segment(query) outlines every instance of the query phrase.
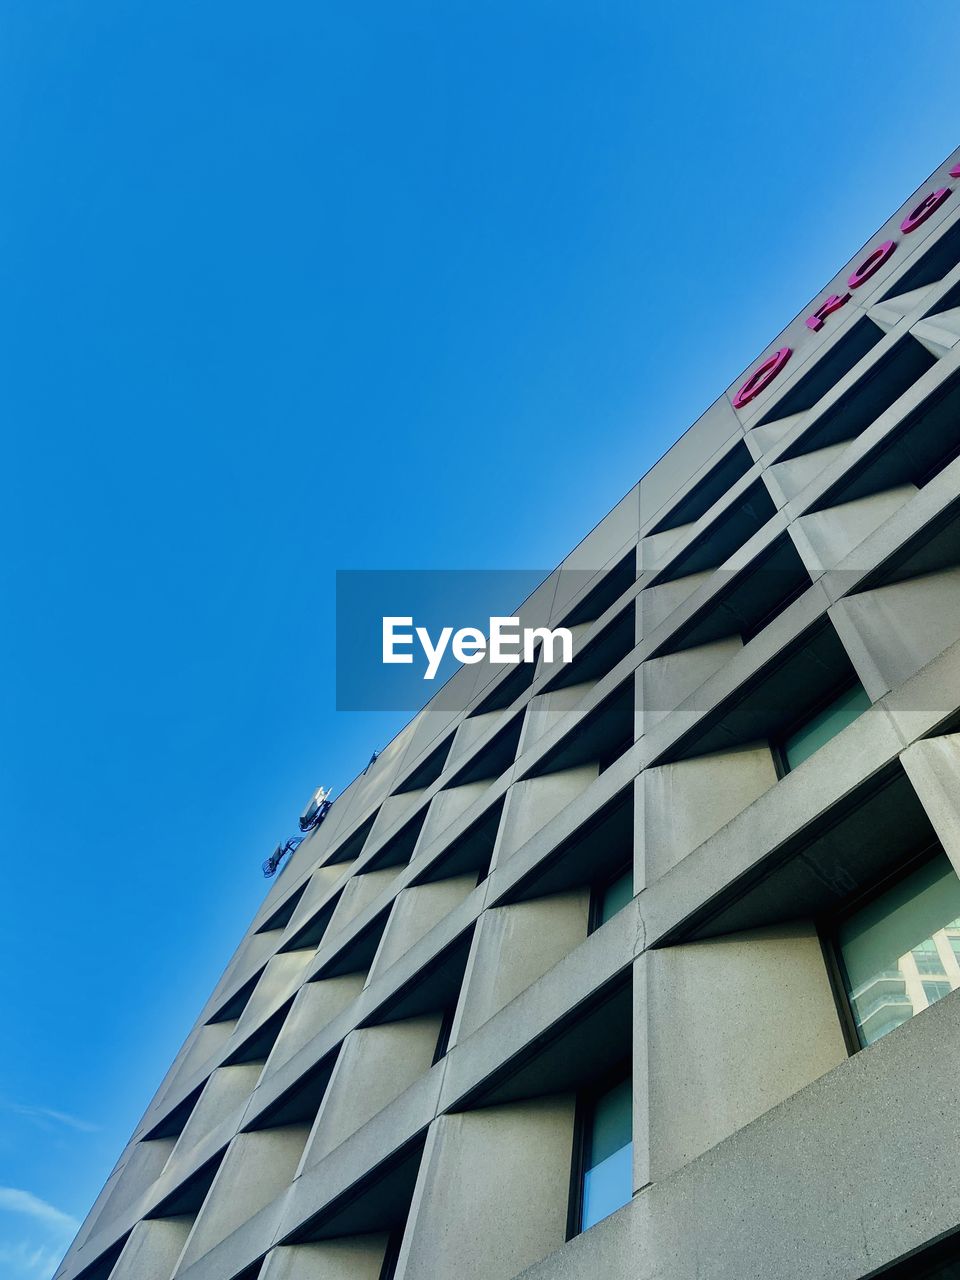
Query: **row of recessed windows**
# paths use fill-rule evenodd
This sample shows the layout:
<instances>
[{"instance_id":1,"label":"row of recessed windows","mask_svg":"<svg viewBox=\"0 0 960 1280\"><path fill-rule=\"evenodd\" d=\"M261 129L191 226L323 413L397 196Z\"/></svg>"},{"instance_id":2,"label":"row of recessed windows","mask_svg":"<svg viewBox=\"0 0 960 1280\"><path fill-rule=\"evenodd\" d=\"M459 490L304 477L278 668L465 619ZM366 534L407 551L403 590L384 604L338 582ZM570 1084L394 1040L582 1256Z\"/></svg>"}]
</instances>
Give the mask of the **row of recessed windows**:
<instances>
[{"instance_id":1,"label":"row of recessed windows","mask_svg":"<svg viewBox=\"0 0 960 1280\"><path fill-rule=\"evenodd\" d=\"M850 904L824 927L824 937L838 974L841 1011L854 1048L866 1048L960 986L960 880L945 853L940 851ZM632 1198L632 1097L629 1067L581 1100L571 1215L571 1234L583 1231L625 1204ZM632 898L632 873L626 872L601 890L598 902L601 923Z\"/></svg>"},{"instance_id":2,"label":"row of recessed windows","mask_svg":"<svg viewBox=\"0 0 960 1280\"><path fill-rule=\"evenodd\" d=\"M802 435L780 458L784 460L857 437L937 362L935 357L908 334L869 366L845 394L808 424ZM866 317L816 360L806 375L762 416L753 426L763 425L811 409L883 339L883 331ZM692 522L703 516L753 466L753 458L743 443L739 441L692 490L649 530L654 535ZM956 264L960 223L919 260L917 267L894 286L897 292L915 287L910 282L915 276L927 286L946 275ZM954 288L933 307L933 314L957 305Z\"/></svg>"},{"instance_id":3,"label":"row of recessed windows","mask_svg":"<svg viewBox=\"0 0 960 1280\"><path fill-rule=\"evenodd\" d=\"M829 940L843 997L843 1015L859 1047L866 1047L960 985L960 882L942 851L895 883L883 887L866 900L853 904L830 923ZM625 1204L632 1196L632 1137L630 1072L628 1066L580 1099L570 1216L572 1233L584 1230ZM771 744L781 776L799 766L870 707L870 699L858 681L831 693ZM633 867L630 860L594 886L589 927L595 930L622 910L634 897ZM443 1016L434 1061L445 1054L454 1013L452 1005Z\"/></svg>"}]
</instances>

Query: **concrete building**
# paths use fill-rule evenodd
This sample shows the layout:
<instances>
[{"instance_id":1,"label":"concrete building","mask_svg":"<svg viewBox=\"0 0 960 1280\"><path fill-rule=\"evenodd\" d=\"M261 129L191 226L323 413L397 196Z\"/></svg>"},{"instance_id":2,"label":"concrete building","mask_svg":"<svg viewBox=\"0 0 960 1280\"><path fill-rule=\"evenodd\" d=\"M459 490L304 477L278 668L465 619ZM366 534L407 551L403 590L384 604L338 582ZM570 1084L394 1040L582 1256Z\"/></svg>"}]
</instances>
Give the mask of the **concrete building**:
<instances>
[{"instance_id":1,"label":"concrete building","mask_svg":"<svg viewBox=\"0 0 960 1280\"><path fill-rule=\"evenodd\" d=\"M960 151L947 160L580 544L522 608L524 622L572 626L578 643L574 663L564 668L467 666L343 794L276 880L59 1270L59 1280L630 1280L846 1280L960 1277L960 1070L960 418Z\"/></svg>"}]
</instances>

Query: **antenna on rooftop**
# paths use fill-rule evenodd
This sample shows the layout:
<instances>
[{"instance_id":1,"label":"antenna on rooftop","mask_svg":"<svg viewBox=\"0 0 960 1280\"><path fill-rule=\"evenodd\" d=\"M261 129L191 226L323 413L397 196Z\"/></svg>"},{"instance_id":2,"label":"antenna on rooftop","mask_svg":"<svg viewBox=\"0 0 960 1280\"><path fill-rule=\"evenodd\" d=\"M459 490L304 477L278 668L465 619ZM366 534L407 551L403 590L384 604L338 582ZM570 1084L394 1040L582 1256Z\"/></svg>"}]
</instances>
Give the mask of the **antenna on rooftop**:
<instances>
[{"instance_id":1,"label":"antenna on rooftop","mask_svg":"<svg viewBox=\"0 0 960 1280\"><path fill-rule=\"evenodd\" d=\"M319 826L332 804L330 799L331 789L320 787L315 792L299 819L299 827L302 832L307 832Z\"/></svg>"},{"instance_id":2,"label":"antenna on rooftop","mask_svg":"<svg viewBox=\"0 0 960 1280\"><path fill-rule=\"evenodd\" d=\"M304 835L292 837L277 847L268 859L263 862L262 867L263 873L266 878L271 878L277 871L283 858L288 854L293 852L302 843Z\"/></svg>"},{"instance_id":3,"label":"antenna on rooftop","mask_svg":"<svg viewBox=\"0 0 960 1280\"><path fill-rule=\"evenodd\" d=\"M300 834L293 836L277 846L273 853L262 864L263 875L267 878L273 877L277 872L284 858L295 851L303 841L308 833L320 826L333 802L330 798L331 789L320 787L314 793L299 819Z\"/></svg>"}]
</instances>

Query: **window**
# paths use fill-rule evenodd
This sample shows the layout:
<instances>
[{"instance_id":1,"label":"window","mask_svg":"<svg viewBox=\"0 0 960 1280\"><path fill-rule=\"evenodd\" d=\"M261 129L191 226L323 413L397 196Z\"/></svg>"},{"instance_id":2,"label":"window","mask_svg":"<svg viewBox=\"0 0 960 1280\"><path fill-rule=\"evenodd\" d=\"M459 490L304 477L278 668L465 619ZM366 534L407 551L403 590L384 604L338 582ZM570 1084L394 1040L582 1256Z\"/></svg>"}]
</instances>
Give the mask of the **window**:
<instances>
[{"instance_id":1,"label":"window","mask_svg":"<svg viewBox=\"0 0 960 1280\"><path fill-rule=\"evenodd\" d=\"M942 852L841 920L835 936L843 982L860 1045L871 1044L960 985L960 969L951 946L951 937L960 926L960 882L947 856ZM943 980L922 980L918 957L928 962L935 954Z\"/></svg>"},{"instance_id":2,"label":"window","mask_svg":"<svg viewBox=\"0 0 960 1280\"><path fill-rule=\"evenodd\" d=\"M603 882L594 889L591 904L590 932L594 931L624 908L634 898L632 864L623 868L612 878Z\"/></svg>"},{"instance_id":3,"label":"window","mask_svg":"<svg viewBox=\"0 0 960 1280\"><path fill-rule=\"evenodd\" d=\"M633 1184L632 1161L632 1097L631 1076L627 1074L581 1101L578 1125L578 1144L580 1155L571 1235L584 1231L625 1204L632 1198Z\"/></svg>"},{"instance_id":4,"label":"window","mask_svg":"<svg viewBox=\"0 0 960 1280\"><path fill-rule=\"evenodd\" d=\"M432 1061L434 1065L442 1059L447 1053L456 1012L456 1003L452 1003L443 1010L436 1044Z\"/></svg>"},{"instance_id":5,"label":"window","mask_svg":"<svg viewBox=\"0 0 960 1280\"><path fill-rule=\"evenodd\" d=\"M403 1228L391 1232L388 1238L378 1280L393 1280L396 1274L403 1234Z\"/></svg>"},{"instance_id":6,"label":"window","mask_svg":"<svg viewBox=\"0 0 960 1280\"><path fill-rule=\"evenodd\" d=\"M924 981L922 985L929 1004L933 1003L950 993L952 989L951 985L949 981Z\"/></svg>"},{"instance_id":7,"label":"window","mask_svg":"<svg viewBox=\"0 0 960 1280\"><path fill-rule=\"evenodd\" d=\"M941 958L935 942L930 939L916 947L912 951L918 972L922 975L941 976L945 973L944 964Z\"/></svg>"},{"instance_id":8,"label":"window","mask_svg":"<svg viewBox=\"0 0 960 1280\"><path fill-rule=\"evenodd\" d=\"M872 704L861 683L857 682L838 695L834 694L829 702L790 730L781 740L774 745L781 776L796 768L856 719Z\"/></svg>"}]
</instances>

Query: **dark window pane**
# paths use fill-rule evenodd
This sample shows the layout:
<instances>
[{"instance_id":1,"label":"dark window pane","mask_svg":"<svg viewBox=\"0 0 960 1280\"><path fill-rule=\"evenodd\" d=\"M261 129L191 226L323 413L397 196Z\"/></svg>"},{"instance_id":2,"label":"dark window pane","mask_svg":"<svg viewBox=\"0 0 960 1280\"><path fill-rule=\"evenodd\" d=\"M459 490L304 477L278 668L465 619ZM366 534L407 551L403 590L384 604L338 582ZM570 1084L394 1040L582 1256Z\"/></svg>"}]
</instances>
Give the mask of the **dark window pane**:
<instances>
[{"instance_id":1,"label":"dark window pane","mask_svg":"<svg viewBox=\"0 0 960 1280\"><path fill-rule=\"evenodd\" d=\"M633 899L633 870L629 868L605 887L602 893L599 916L599 923L603 924L627 905Z\"/></svg>"},{"instance_id":2,"label":"dark window pane","mask_svg":"<svg viewBox=\"0 0 960 1280\"><path fill-rule=\"evenodd\" d=\"M785 763L789 771L796 768L857 718L871 705L869 696L859 683L849 689L798 728L784 741L782 752Z\"/></svg>"}]
</instances>

